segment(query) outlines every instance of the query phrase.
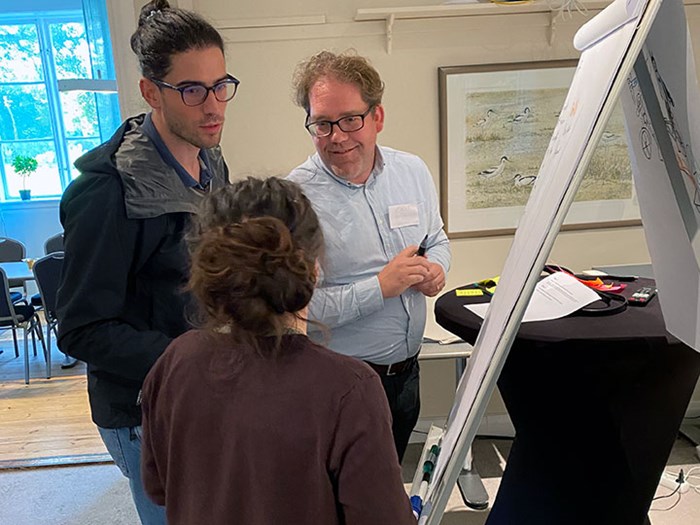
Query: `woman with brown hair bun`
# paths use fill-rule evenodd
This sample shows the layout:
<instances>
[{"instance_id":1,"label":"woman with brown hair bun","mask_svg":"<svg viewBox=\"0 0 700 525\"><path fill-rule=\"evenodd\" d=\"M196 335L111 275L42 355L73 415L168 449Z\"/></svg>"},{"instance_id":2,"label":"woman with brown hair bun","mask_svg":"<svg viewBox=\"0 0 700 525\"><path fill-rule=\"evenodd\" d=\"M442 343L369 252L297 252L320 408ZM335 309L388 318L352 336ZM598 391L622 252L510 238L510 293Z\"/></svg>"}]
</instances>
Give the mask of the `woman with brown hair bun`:
<instances>
[{"instance_id":1,"label":"woman with brown hair bun","mask_svg":"<svg viewBox=\"0 0 700 525\"><path fill-rule=\"evenodd\" d=\"M153 500L165 506L169 524L313 525L416 525L401 480L400 469L392 437L390 411L378 376L363 362L329 351L306 338L306 307L312 296L323 238L316 214L297 185L274 177L264 180L250 178L215 192L206 199L191 239L192 268L189 286L204 315L203 328L186 333L171 344L149 373L143 389L143 450L142 475L146 491Z\"/></svg>"}]
</instances>

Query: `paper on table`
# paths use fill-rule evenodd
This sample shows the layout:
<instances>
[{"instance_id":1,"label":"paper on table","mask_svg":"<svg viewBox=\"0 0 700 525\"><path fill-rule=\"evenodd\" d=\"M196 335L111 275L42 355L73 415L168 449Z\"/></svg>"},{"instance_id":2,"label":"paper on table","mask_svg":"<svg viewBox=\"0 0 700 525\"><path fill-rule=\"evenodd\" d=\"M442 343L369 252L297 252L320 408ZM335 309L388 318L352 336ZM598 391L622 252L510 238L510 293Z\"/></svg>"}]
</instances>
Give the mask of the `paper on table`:
<instances>
[{"instance_id":1,"label":"paper on table","mask_svg":"<svg viewBox=\"0 0 700 525\"><path fill-rule=\"evenodd\" d=\"M522 322L550 320L560 318L570 314L600 299L598 294L590 288L580 282L574 277L564 272L556 272L539 282L536 286L523 318ZM465 305L465 307L483 319L491 303L481 303L472 305Z\"/></svg>"}]
</instances>

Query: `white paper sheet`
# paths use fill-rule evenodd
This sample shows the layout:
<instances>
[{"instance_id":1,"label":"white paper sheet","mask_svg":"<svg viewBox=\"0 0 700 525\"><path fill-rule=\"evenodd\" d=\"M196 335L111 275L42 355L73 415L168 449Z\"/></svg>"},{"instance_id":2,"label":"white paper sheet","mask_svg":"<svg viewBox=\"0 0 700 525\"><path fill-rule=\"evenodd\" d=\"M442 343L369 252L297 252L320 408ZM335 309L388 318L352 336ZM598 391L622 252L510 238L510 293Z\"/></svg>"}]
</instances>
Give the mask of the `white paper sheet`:
<instances>
[{"instance_id":1,"label":"white paper sheet","mask_svg":"<svg viewBox=\"0 0 700 525\"><path fill-rule=\"evenodd\" d=\"M521 322L541 321L562 318L600 299L596 292L570 275L563 272L557 272L542 280L537 284ZM479 304L465 305L465 307L483 319L491 303L481 303Z\"/></svg>"},{"instance_id":2,"label":"white paper sheet","mask_svg":"<svg viewBox=\"0 0 700 525\"><path fill-rule=\"evenodd\" d=\"M647 244L651 258L661 306L667 330L686 344L700 352L700 161L700 93L683 4L677 1L665 3L647 37L642 56L646 72L640 80L635 71L628 78L628 87L621 96L631 150L632 167ZM654 96L647 101L642 92L641 81L650 83Z\"/></svg>"}]
</instances>

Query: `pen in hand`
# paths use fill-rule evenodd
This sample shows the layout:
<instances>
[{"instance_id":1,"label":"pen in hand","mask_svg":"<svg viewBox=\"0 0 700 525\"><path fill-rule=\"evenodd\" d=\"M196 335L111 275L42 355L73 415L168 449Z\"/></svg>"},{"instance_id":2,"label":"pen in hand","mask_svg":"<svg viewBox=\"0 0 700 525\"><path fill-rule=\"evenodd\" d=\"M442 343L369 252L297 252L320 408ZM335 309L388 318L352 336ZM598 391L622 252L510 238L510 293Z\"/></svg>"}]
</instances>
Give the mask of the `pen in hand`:
<instances>
[{"instance_id":1,"label":"pen in hand","mask_svg":"<svg viewBox=\"0 0 700 525\"><path fill-rule=\"evenodd\" d=\"M424 256L426 252L427 248L428 236L427 233L421 242L419 247L416 253L417 256Z\"/></svg>"}]
</instances>

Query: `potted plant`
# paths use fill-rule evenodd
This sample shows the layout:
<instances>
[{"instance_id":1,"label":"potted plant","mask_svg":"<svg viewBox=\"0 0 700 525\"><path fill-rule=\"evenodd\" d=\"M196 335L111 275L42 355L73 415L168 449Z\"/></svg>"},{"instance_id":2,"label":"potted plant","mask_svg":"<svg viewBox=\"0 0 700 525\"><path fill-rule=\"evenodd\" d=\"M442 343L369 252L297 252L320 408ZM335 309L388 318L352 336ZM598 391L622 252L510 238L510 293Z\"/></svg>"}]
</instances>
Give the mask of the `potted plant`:
<instances>
[{"instance_id":1,"label":"potted plant","mask_svg":"<svg viewBox=\"0 0 700 525\"><path fill-rule=\"evenodd\" d=\"M20 198L23 200L29 200L31 197L31 190L27 188L27 180L36 170L38 166L37 160L33 157L21 155L16 155L13 159L12 165L16 173L21 176L23 182L22 187L23 189L19 190Z\"/></svg>"}]
</instances>

